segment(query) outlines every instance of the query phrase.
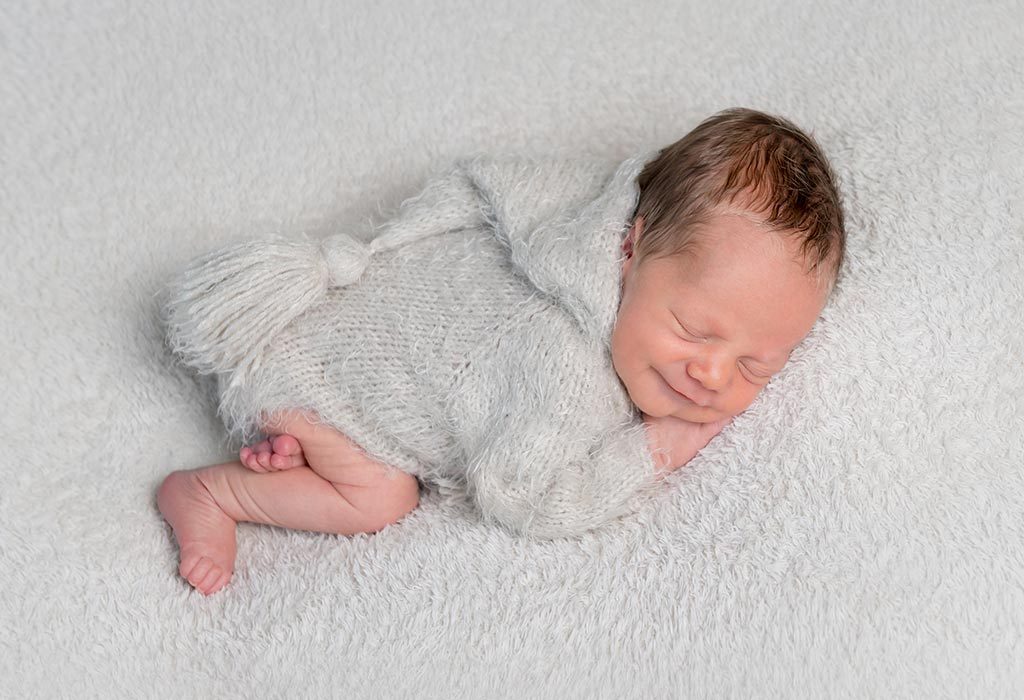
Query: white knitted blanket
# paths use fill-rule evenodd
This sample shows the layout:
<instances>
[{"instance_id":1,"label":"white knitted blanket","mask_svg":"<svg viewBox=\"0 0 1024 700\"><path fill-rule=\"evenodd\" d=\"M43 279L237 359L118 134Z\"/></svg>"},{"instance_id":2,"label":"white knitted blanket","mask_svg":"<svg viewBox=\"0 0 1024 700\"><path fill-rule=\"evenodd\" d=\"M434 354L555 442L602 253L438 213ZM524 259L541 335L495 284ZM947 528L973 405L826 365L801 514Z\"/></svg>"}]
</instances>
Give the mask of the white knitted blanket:
<instances>
[{"instance_id":1,"label":"white knitted blanket","mask_svg":"<svg viewBox=\"0 0 1024 700\"><path fill-rule=\"evenodd\" d=\"M658 487L643 421L611 365L610 340L620 299L622 244L639 196L635 179L653 152L630 157L610 174L600 161L479 156L463 159L431 180L421 194L404 202L397 217L365 243L343 232L318 241L277 237L236 244L197 259L169 285L163 313L171 346L190 367L217 376L220 413L230 432L246 443L258 436L261 416L287 408L312 409L321 421L342 431L375 458L422 478L448 494L466 494L486 518L520 533L544 537L578 534L635 509Z\"/></svg>"}]
</instances>

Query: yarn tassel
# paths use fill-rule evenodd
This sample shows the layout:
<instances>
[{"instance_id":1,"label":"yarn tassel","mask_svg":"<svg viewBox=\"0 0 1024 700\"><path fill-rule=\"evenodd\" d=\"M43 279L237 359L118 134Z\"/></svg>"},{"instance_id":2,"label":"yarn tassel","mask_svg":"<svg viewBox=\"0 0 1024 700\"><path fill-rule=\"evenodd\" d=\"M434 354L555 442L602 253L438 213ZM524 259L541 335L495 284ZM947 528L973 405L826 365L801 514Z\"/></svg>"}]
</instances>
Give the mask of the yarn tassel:
<instances>
[{"instance_id":1,"label":"yarn tassel","mask_svg":"<svg viewBox=\"0 0 1024 700\"><path fill-rule=\"evenodd\" d=\"M346 234L339 234L321 242L277 236L235 244L196 259L165 290L166 302L161 305L161 317L164 323L169 346L181 360L203 374L232 372L231 387L241 383L248 374L259 367L263 352L282 329L323 298L329 286L343 286L357 280L365 268L371 253L370 247Z\"/></svg>"}]
</instances>

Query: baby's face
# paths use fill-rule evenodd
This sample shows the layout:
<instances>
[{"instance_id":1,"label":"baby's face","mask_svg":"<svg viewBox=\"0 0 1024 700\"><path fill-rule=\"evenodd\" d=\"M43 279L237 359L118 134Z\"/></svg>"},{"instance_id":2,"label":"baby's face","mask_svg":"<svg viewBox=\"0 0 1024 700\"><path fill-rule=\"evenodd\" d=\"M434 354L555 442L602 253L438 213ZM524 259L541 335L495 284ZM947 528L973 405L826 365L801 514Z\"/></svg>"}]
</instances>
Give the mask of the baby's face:
<instances>
[{"instance_id":1,"label":"baby's face","mask_svg":"<svg viewBox=\"0 0 1024 700\"><path fill-rule=\"evenodd\" d=\"M654 260L649 259L634 267L632 256L623 263L623 292L611 341L613 365L635 405L644 413L654 417L672 416L692 422L708 423L739 414L748 407L812 327L826 302L827 288L806 273L796 259L798 244L790 237L769 231L745 214L719 214L698 234L703 244L691 253ZM642 219L638 219L626 244L642 234Z\"/></svg>"}]
</instances>

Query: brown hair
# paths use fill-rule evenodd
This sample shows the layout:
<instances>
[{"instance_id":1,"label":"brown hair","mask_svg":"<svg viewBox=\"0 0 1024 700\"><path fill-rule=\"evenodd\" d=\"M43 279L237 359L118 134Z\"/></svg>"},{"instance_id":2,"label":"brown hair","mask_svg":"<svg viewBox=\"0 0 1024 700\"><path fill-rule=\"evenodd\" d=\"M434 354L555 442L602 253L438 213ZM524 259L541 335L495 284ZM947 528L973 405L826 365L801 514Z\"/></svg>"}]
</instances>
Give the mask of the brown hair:
<instances>
[{"instance_id":1,"label":"brown hair","mask_svg":"<svg viewBox=\"0 0 1024 700\"><path fill-rule=\"evenodd\" d=\"M736 108L720 112L705 120L678 141L662 149L654 159L647 163L637 180L641 195L633 218L643 216L644 226L633 253L636 265L646 258L660 258L689 251L696 243L695 229L709 220L723 204L741 204L746 212L759 215L772 230L797 236L801 242L801 253L810 264L809 272L816 272L820 264L827 261L831 272L829 287L834 284L845 255L844 217L835 177L817 142L787 120L750 109Z\"/></svg>"}]
</instances>

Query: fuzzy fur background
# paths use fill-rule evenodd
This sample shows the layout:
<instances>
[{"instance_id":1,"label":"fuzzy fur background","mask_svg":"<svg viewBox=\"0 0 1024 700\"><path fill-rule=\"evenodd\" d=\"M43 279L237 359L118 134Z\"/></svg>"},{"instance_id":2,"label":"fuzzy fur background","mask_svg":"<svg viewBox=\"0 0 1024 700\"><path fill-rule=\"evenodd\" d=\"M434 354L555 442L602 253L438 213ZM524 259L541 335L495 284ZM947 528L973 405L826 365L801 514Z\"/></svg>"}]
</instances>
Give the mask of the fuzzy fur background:
<instances>
[{"instance_id":1,"label":"fuzzy fur background","mask_svg":"<svg viewBox=\"0 0 1024 700\"><path fill-rule=\"evenodd\" d=\"M0 378L6 393L0 459L0 697L831 697L1020 697L1024 689L1024 27L1020 3L740 2L709 6L662 2L478 3L65 2L0 6L0 178L3 272L0 276ZM236 573L227 590L205 599L177 575L177 546L155 506L155 490L166 473L233 458L202 383L172 363L157 324L154 293L185 262L226 242L273 232L365 232L418 190L430 169L476 150L580 153L614 159L674 141L713 111L743 105L788 116L819 139L840 174L848 214L849 261L823 318L783 374L642 513L599 535L540 544L511 539L433 493L404 521L376 535L349 538L242 524Z\"/></svg>"}]
</instances>

